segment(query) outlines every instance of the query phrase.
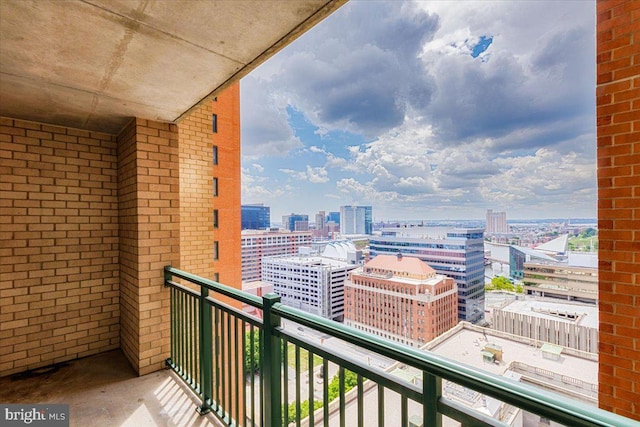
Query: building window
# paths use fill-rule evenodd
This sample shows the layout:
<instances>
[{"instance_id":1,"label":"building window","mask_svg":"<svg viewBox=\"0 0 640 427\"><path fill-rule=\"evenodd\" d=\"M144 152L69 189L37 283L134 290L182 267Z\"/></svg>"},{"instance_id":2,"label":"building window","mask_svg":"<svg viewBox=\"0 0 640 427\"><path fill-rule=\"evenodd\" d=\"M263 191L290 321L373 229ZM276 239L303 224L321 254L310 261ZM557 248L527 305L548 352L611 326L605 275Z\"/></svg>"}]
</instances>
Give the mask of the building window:
<instances>
[{"instance_id":1,"label":"building window","mask_svg":"<svg viewBox=\"0 0 640 427\"><path fill-rule=\"evenodd\" d=\"M212 159L213 165L218 165L218 148L215 144L212 148Z\"/></svg>"},{"instance_id":2,"label":"building window","mask_svg":"<svg viewBox=\"0 0 640 427\"><path fill-rule=\"evenodd\" d=\"M218 196L218 178L216 177L214 177L212 182L213 192L213 196L216 197Z\"/></svg>"},{"instance_id":3,"label":"building window","mask_svg":"<svg viewBox=\"0 0 640 427\"><path fill-rule=\"evenodd\" d=\"M212 114L212 131L213 133L217 133L217 114Z\"/></svg>"},{"instance_id":4,"label":"building window","mask_svg":"<svg viewBox=\"0 0 640 427\"><path fill-rule=\"evenodd\" d=\"M218 241L214 241L213 246L213 258L214 260L218 260L219 258L219 243Z\"/></svg>"},{"instance_id":5,"label":"building window","mask_svg":"<svg viewBox=\"0 0 640 427\"><path fill-rule=\"evenodd\" d=\"M216 209L214 209L213 214L213 226L214 228L218 228L219 224L219 219L218 210Z\"/></svg>"},{"instance_id":6,"label":"building window","mask_svg":"<svg viewBox=\"0 0 640 427\"><path fill-rule=\"evenodd\" d=\"M219 273L213 273L213 279L215 282L219 282Z\"/></svg>"}]
</instances>

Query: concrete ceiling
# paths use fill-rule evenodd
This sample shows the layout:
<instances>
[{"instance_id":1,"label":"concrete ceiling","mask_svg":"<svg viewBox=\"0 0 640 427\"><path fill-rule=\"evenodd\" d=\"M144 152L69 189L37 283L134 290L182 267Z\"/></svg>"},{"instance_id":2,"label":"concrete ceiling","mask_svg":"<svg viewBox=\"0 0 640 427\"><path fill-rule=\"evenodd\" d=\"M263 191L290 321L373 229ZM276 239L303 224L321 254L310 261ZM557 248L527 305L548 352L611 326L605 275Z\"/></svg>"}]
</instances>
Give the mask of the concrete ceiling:
<instances>
[{"instance_id":1,"label":"concrete ceiling","mask_svg":"<svg viewBox=\"0 0 640 427\"><path fill-rule=\"evenodd\" d=\"M162 121L174 122L191 109L242 77L341 6L345 0L60 0L0 0L0 115L4 116L117 134L132 116Z\"/></svg>"}]
</instances>

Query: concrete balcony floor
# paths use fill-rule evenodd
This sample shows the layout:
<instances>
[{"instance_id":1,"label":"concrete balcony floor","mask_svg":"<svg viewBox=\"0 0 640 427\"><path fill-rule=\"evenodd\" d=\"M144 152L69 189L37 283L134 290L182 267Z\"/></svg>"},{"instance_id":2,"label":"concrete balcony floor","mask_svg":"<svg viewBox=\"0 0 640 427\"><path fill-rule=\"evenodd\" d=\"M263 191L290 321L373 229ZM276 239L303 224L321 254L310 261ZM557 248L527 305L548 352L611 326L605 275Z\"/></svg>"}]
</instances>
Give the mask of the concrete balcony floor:
<instances>
[{"instance_id":1,"label":"concrete balcony floor","mask_svg":"<svg viewBox=\"0 0 640 427\"><path fill-rule=\"evenodd\" d=\"M200 416L195 410L199 402L195 395L172 371L164 370L138 377L128 363L119 349L97 355L60 364L53 367L40 369L33 372L0 378L0 403L61 403L70 405L70 426L124 427L157 426L181 426L218 427L223 425L211 414Z\"/></svg>"}]
</instances>

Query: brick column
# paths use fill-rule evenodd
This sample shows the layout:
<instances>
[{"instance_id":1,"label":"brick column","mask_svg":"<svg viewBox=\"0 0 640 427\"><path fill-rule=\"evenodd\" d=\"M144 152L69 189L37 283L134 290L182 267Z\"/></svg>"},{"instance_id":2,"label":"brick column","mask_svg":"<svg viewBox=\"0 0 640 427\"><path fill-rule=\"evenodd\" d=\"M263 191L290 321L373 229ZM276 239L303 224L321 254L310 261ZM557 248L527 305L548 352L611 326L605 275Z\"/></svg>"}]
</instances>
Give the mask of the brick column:
<instances>
[{"instance_id":1,"label":"brick column","mask_svg":"<svg viewBox=\"0 0 640 427\"><path fill-rule=\"evenodd\" d=\"M599 404L601 408L635 419L640 419L640 1L597 1L597 128L599 249L599 303L600 307L599 380Z\"/></svg>"},{"instance_id":2,"label":"brick column","mask_svg":"<svg viewBox=\"0 0 640 427\"><path fill-rule=\"evenodd\" d=\"M133 119L118 137L118 184L120 231L120 268L121 348L136 371L141 375L161 369L164 361L169 355L169 293L163 286L163 266L169 264L178 267L180 258L179 233L179 182L177 129L175 125L138 119Z\"/></svg>"}]
</instances>

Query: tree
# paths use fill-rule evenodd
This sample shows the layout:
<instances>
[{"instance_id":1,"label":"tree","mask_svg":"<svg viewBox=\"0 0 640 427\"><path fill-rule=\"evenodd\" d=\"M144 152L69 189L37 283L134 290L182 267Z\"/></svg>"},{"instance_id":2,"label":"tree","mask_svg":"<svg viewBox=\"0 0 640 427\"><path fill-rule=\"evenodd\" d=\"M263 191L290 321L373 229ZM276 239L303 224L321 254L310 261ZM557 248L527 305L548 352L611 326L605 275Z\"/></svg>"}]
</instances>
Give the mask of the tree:
<instances>
[{"instance_id":1,"label":"tree","mask_svg":"<svg viewBox=\"0 0 640 427\"><path fill-rule=\"evenodd\" d=\"M579 235L579 237L583 238L587 238L596 236L597 234L597 230L593 228L589 227L582 231Z\"/></svg>"},{"instance_id":2,"label":"tree","mask_svg":"<svg viewBox=\"0 0 640 427\"><path fill-rule=\"evenodd\" d=\"M335 375L328 386L328 400L327 404L337 398L340 392L339 387L339 375ZM357 385L357 374L349 370L345 370L344 377L345 388L344 392L346 393ZM290 423L297 419L297 404L294 402L283 407L283 423L285 410L288 414L288 419ZM309 414L310 410L309 405L309 401L306 400L300 403L300 419L306 418ZM324 402L316 400L314 402L314 411L322 407Z\"/></svg>"},{"instance_id":3,"label":"tree","mask_svg":"<svg viewBox=\"0 0 640 427\"><path fill-rule=\"evenodd\" d=\"M259 332L260 331L254 330L253 337L253 342L251 339L251 331L247 331L245 334L245 358L244 363L245 371L251 373L259 370L260 353Z\"/></svg>"},{"instance_id":4,"label":"tree","mask_svg":"<svg viewBox=\"0 0 640 427\"><path fill-rule=\"evenodd\" d=\"M254 330L253 337L253 342L251 339L251 331L245 332L245 352L244 365L246 372L250 373L258 371L260 367L260 334L258 330ZM281 360L284 360L284 342L280 340L281 344ZM253 362L252 359L252 354L253 356Z\"/></svg>"},{"instance_id":5,"label":"tree","mask_svg":"<svg viewBox=\"0 0 640 427\"><path fill-rule=\"evenodd\" d=\"M501 276L497 276L499 277L494 277L492 280L492 288L496 290L502 290L513 291L513 285L508 278Z\"/></svg>"}]
</instances>

